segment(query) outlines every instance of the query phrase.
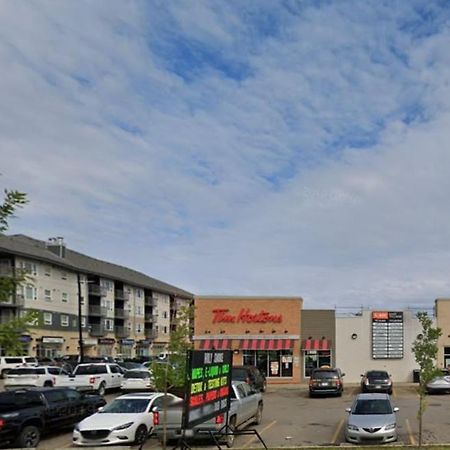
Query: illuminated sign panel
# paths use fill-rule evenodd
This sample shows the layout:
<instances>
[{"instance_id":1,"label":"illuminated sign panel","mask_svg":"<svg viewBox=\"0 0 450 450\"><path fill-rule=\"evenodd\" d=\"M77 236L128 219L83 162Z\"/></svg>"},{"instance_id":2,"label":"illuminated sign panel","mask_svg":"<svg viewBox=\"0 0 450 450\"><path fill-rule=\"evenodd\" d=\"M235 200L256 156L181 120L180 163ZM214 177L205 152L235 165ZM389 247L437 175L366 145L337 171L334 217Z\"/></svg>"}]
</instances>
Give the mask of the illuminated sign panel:
<instances>
[{"instance_id":1,"label":"illuminated sign panel","mask_svg":"<svg viewBox=\"0 0 450 450\"><path fill-rule=\"evenodd\" d=\"M403 358L404 348L404 337L403 312L374 311L372 314L372 359L399 359Z\"/></svg>"},{"instance_id":2,"label":"illuminated sign panel","mask_svg":"<svg viewBox=\"0 0 450 450\"><path fill-rule=\"evenodd\" d=\"M187 393L185 405L184 420L184 427L188 429L226 412L229 408L230 400L232 357L232 350L215 351L215 350L208 351L192 350L189 355L189 360L187 374Z\"/></svg>"}]
</instances>

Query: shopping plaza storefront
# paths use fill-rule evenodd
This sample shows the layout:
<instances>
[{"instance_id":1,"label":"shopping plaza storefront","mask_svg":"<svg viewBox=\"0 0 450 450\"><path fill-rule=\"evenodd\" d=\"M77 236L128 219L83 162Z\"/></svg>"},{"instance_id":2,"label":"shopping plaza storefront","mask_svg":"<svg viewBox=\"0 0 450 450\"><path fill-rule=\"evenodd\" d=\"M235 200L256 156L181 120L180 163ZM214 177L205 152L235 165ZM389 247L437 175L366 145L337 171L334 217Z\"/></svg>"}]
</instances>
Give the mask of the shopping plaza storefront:
<instances>
[{"instance_id":1,"label":"shopping plaza storefront","mask_svg":"<svg viewBox=\"0 0 450 450\"><path fill-rule=\"evenodd\" d=\"M301 347L300 333L301 313L303 301L300 297L195 297L195 312L194 345L196 349L229 349L233 351L233 365L254 365L267 375L268 383L298 383L301 379L300 347Z\"/></svg>"}]
</instances>

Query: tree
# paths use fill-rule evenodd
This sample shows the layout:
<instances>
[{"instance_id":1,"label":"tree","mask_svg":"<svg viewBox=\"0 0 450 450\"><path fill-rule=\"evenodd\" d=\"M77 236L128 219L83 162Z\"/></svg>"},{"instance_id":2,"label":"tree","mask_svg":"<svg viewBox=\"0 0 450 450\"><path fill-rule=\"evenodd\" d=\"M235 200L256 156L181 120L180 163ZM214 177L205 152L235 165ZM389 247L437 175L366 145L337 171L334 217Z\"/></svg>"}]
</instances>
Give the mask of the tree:
<instances>
[{"instance_id":1,"label":"tree","mask_svg":"<svg viewBox=\"0 0 450 450\"><path fill-rule=\"evenodd\" d=\"M23 317L17 317L6 323L0 324L0 346L3 352L11 355L23 353L23 346L19 339L21 334L27 331L29 327L36 321L38 317L37 313L29 311ZM28 278L27 274L23 271L10 267L0 268L0 301L7 301L17 295L17 290ZM24 205L28 202L26 194L15 190L13 191L5 190L4 202L0 206L0 235L4 233L8 228L9 219L14 216L15 211Z\"/></svg>"},{"instance_id":2,"label":"tree","mask_svg":"<svg viewBox=\"0 0 450 450\"><path fill-rule=\"evenodd\" d=\"M419 399L419 407L417 415L419 422L419 447L422 447L423 435L423 416L427 406L425 401L426 389L426 385L435 377L440 374L440 370L436 366L436 358L438 350L437 344L439 337L442 333L441 329L433 327L433 322L426 312L418 312L417 317L422 327L422 333L418 335L412 346L412 350L415 356L415 359L419 366L419 385L418 389Z\"/></svg>"}]
</instances>

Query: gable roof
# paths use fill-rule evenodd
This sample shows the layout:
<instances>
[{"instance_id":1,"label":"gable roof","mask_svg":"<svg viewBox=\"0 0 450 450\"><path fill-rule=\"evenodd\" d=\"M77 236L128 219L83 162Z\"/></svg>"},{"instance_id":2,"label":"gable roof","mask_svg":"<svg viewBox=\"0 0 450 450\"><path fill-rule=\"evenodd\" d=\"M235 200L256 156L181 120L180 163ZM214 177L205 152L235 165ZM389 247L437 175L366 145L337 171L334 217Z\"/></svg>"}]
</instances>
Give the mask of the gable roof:
<instances>
[{"instance_id":1,"label":"gable roof","mask_svg":"<svg viewBox=\"0 0 450 450\"><path fill-rule=\"evenodd\" d=\"M10 253L11 254L41 261L59 266L74 271L89 275L95 275L129 284L146 289L150 289L162 293L173 295L180 297L192 299L193 294L164 282L148 276L142 273L126 267L100 260L66 248L65 253L65 257L60 257L48 249L45 241L38 240L24 235L0 235L0 252Z\"/></svg>"}]
</instances>

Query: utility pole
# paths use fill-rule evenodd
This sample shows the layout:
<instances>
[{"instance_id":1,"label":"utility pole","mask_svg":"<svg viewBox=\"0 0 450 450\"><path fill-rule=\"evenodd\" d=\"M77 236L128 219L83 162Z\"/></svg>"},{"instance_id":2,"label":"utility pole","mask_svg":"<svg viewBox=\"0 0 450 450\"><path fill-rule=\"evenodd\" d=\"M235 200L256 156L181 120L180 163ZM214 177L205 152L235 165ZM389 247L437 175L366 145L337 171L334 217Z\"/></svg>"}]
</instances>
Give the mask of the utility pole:
<instances>
[{"instance_id":1,"label":"utility pole","mask_svg":"<svg viewBox=\"0 0 450 450\"><path fill-rule=\"evenodd\" d=\"M79 341L78 339L79 345L80 359L80 363L84 363L84 350L83 345L82 324L82 305L81 284L80 275L81 274L77 273L78 293L78 327Z\"/></svg>"}]
</instances>

